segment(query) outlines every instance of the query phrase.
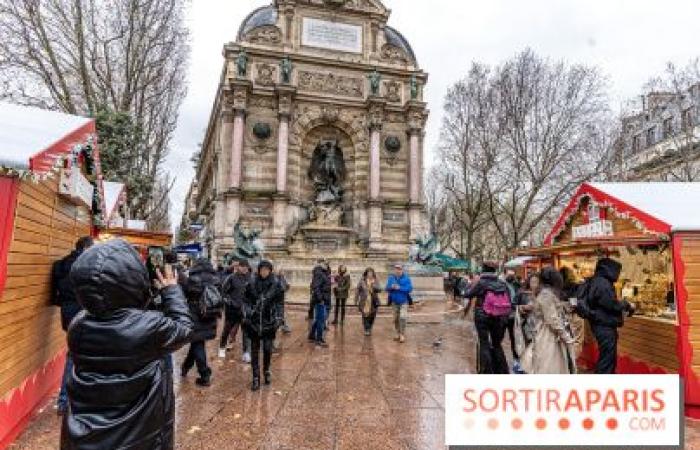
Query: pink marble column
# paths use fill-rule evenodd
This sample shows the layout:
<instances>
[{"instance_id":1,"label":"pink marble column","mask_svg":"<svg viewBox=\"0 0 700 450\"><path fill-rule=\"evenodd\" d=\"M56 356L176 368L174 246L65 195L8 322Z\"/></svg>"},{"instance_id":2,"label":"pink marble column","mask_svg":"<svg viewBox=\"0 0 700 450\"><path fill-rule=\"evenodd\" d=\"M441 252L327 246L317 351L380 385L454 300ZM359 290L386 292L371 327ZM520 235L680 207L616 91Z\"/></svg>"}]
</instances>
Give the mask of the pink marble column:
<instances>
[{"instance_id":1,"label":"pink marble column","mask_svg":"<svg viewBox=\"0 0 700 450\"><path fill-rule=\"evenodd\" d=\"M412 130L410 136L409 177L410 188L409 189L409 199L411 204L416 204L420 203L421 197L421 172L419 132L418 130Z\"/></svg>"},{"instance_id":2,"label":"pink marble column","mask_svg":"<svg viewBox=\"0 0 700 450\"><path fill-rule=\"evenodd\" d=\"M278 194L282 194L286 193L287 189L288 153L289 141L289 117L285 115L280 115L279 128L277 163L277 168L276 189Z\"/></svg>"},{"instance_id":3,"label":"pink marble column","mask_svg":"<svg viewBox=\"0 0 700 450\"><path fill-rule=\"evenodd\" d=\"M381 170L380 153L380 127L371 127L370 148L370 200L373 201L379 200L380 190L380 174Z\"/></svg>"},{"instance_id":4,"label":"pink marble column","mask_svg":"<svg viewBox=\"0 0 700 450\"><path fill-rule=\"evenodd\" d=\"M243 144L245 121L245 113L242 111L235 111L235 114L233 126L233 133L231 159L231 165L230 188L235 189L240 189L242 182L242 164Z\"/></svg>"}]
</instances>

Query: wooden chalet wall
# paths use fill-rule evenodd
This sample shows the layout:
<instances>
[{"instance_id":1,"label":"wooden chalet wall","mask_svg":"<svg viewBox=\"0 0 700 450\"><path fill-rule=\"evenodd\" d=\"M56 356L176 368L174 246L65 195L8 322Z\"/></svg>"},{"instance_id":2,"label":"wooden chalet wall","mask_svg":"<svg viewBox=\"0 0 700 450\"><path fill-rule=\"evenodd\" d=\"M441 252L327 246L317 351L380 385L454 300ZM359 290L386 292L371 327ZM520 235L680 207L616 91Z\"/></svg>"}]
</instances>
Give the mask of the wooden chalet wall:
<instances>
[{"instance_id":1,"label":"wooden chalet wall","mask_svg":"<svg viewBox=\"0 0 700 450\"><path fill-rule=\"evenodd\" d=\"M61 328L59 308L49 305L50 277L52 263L70 253L79 237L90 235L90 218L87 208L77 207L57 195L58 187L58 176L45 182L19 181L13 233L9 247L6 288L0 293L0 398L5 398L14 390L19 387L39 371L45 370L48 363L62 354L65 346L65 334ZM47 379L44 383L55 382Z\"/></svg>"}]
</instances>

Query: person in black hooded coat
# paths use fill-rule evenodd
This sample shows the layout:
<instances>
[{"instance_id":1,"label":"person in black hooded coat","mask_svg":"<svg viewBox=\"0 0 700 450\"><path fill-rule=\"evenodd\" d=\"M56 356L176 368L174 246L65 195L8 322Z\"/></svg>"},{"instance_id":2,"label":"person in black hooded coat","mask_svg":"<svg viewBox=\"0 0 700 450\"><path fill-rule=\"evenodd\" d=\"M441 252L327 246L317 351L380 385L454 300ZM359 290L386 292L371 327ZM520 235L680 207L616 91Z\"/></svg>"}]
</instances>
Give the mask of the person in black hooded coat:
<instances>
[{"instance_id":1,"label":"person in black hooded coat","mask_svg":"<svg viewBox=\"0 0 700 450\"><path fill-rule=\"evenodd\" d=\"M199 376L196 381L198 385L206 387L210 385L212 372L208 365L206 351L206 341L215 339L217 328L217 316L203 317L201 313L201 304L202 294L207 286L214 286L218 292L221 278L209 260L202 258L194 263L184 284L184 289L191 312L195 322L194 333L190 347L181 369L181 375L185 377L196 363Z\"/></svg>"},{"instance_id":2,"label":"person in black hooded coat","mask_svg":"<svg viewBox=\"0 0 700 450\"><path fill-rule=\"evenodd\" d=\"M74 262L70 275L79 301L84 310L74 320L68 330L68 344L75 366L68 384L69 407L63 423L61 450L94 450L117 449L142 450L170 450L174 448L174 398L171 372L166 367L165 356L186 344L192 338L193 322L183 294L175 276L168 269L161 278L163 311L147 311L150 283L146 268L131 245L120 239L93 246Z\"/></svg>"},{"instance_id":3,"label":"person in black hooded coat","mask_svg":"<svg viewBox=\"0 0 700 450\"><path fill-rule=\"evenodd\" d=\"M480 374L509 374L508 364L502 346L509 317L493 317L484 312L483 305L488 292L501 293L509 293L509 289L505 282L501 281L496 274L497 265L493 263L484 263L481 275L478 282L471 287L465 295L468 302L465 312L465 317L471 307L472 299L476 299L474 321L478 336L479 348L478 361Z\"/></svg>"},{"instance_id":4,"label":"person in black hooded coat","mask_svg":"<svg viewBox=\"0 0 700 450\"><path fill-rule=\"evenodd\" d=\"M251 340L252 357L251 361L253 377L251 388L254 392L260 388L260 371L259 362L261 343L263 351L263 360L264 380L266 385L271 384L271 374L270 369L273 344L277 330L283 322L284 294L281 285L273 273L273 265L268 261L263 260L259 263L257 273L253 281L247 286L244 301L244 328Z\"/></svg>"},{"instance_id":5,"label":"person in black hooded coat","mask_svg":"<svg viewBox=\"0 0 700 450\"><path fill-rule=\"evenodd\" d=\"M634 309L628 301L618 301L614 285L618 281L622 268L621 263L609 258L603 258L598 261L596 267L594 275L589 281L587 297L592 314L590 321L591 328L598 344L599 356L595 370L596 374L614 374L616 370L617 356L618 328L624 326L624 313L633 313Z\"/></svg>"}]
</instances>

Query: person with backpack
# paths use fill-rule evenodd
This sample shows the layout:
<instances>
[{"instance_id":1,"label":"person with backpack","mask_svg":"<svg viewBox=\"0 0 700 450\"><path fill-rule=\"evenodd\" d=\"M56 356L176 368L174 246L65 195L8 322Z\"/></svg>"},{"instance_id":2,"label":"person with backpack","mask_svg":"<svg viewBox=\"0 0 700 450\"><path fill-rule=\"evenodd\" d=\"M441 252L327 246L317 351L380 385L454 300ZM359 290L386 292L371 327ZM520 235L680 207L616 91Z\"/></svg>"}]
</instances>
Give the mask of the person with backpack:
<instances>
[{"instance_id":1,"label":"person with backpack","mask_svg":"<svg viewBox=\"0 0 700 450\"><path fill-rule=\"evenodd\" d=\"M209 260L202 258L197 260L189 271L189 275L185 283L185 292L190 310L194 318L194 332L188 353L181 367L181 376L185 378L196 363L199 376L196 380L196 384L203 387L210 387L212 371L207 364L206 341L216 339L217 320L222 314L223 304L219 291L219 275Z\"/></svg>"},{"instance_id":2,"label":"person with backpack","mask_svg":"<svg viewBox=\"0 0 700 450\"><path fill-rule=\"evenodd\" d=\"M173 450L174 446L175 401L171 371L167 367L166 358L191 340L193 332L193 320L175 274L169 264L156 270L161 287L162 310L156 311L148 310L150 282L146 268L133 246L120 238L88 248L73 264L69 275L79 302L84 308L69 327L67 341L75 366L67 386L70 405L63 420L60 449L65 450L125 449Z\"/></svg>"},{"instance_id":3,"label":"person with backpack","mask_svg":"<svg viewBox=\"0 0 700 450\"><path fill-rule=\"evenodd\" d=\"M388 293L388 301L392 306L394 314L394 322L395 330L397 335L394 340L404 344L405 340L405 332L408 319L408 308L411 301L411 294L413 290L413 286L410 277L406 274L402 265L396 264L394 267L394 273L389 276L386 285L386 290Z\"/></svg>"},{"instance_id":4,"label":"person with backpack","mask_svg":"<svg viewBox=\"0 0 700 450\"><path fill-rule=\"evenodd\" d=\"M560 273L551 266L542 270L540 277L541 285L530 306L529 315L534 324L532 340L521 356L521 366L523 371L528 374L576 374L575 356L573 350L574 341L567 318L565 304L560 300L564 283Z\"/></svg>"},{"instance_id":5,"label":"person with backpack","mask_svg":"<svg viewBox=\"0 0 700 450\"><path fill-rule=\"evenodd\" d=\"M620 263L610 258L602 258L597 263L593 277L585 282L580 289L577 300L577 312L584 318L588 320L598 345L599 355L595 370L595 374L612 374L616 373L618 336L618 329L624 325L624 314L632 315L636 309L626 300L618 301L614 284L618 281L622 268Z\"/></svg>"},{"instance_id":6,"label":"person with backpack","mask_svg":"<svg viewBox=\"0 0 700 450\"><path fill-rule=\"evenodd\" d=\"M69 276L73 265L78 258L82 253L93 245L93 238L86 236L81 238L75 243L75 248L69 255L54 263L52 267L51 280L51 303L55 306L60 307L61 317L61 326L66 333L70 324L78 313L83 309L79 302ZM66 356L61 386L56 407L58 416L65 414L68 403L68 399L66 387L69 376L73 369L73 362L69 351Z\"/></svg>"},{"instance_id":7,"label":"person with backpack","mask_svg":"<svg viewBox=\"0 0 700 450\"><path fill-rule=\"evenodd\" d=\"M246 289L252 280L249 263L245 260L236 260L232 265L232 272L224 281L222 288L222 294L224 302L224 311L225 321L221 336L218 354L219 358L225 358L227 350L229 349L229 339L235 340L239 328L243 319L243 307ZM244 342L243 355L250 352L249 347L245 347L246 338Z\"/></svg>"},{"instance_id":8,"label":"person with backpack","mask_svg":"<svg viewBox=\"0 0 700 450\"><path fill-rule=\"evenodd\" d=\"M263 352L263 361L264 381L265 385L271 384L271 359L273 348L273 344L277 330L283 323L283 312L284 292L279 282L273 272L273 265L268 261L264 260L259 263L257 273L254 279L246 288L244 300L244 328L251 339L252 359L251 363L253 379L251 386L252 391L260 390L260 367L259 363L261 344Z\"/></svg>"},{"instance_id":9,"label":"person with backpack","mask_svg":"<svg viewBox=\"0 0 700 450\"><path fill-rule=\"evenodd\" d=\"M474 299L476 299L474 317L474 321L478 336L478 373L483 374L509 374L507 361L502 347L502 343L512 307L508 288L504 281L500 280L496 273L499 264L491 262L485 262L482 268L482 272L478 280L464 296L468 301L465 311L465 317L470 310Z\"/></svg>"}]
</instances>

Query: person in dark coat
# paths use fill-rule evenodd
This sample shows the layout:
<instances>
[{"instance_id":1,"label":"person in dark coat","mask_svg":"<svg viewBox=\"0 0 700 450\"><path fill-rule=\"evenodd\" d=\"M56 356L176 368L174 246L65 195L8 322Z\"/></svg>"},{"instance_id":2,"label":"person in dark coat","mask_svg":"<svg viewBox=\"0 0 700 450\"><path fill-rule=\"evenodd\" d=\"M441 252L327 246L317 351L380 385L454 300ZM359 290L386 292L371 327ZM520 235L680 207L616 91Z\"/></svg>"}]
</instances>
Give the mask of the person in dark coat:
<instances>
[{"instance_id":1,"label":"person in dark coat","mask_svg":"<svg viewBox=\"0 0 700 450\"><path fill-rule=\"evenodd\" d=\"M309 340L314 342L320 346L327 346L324 337L326 319L326 315L331 306L331 278L330 269L327 263L320 263L313 269L311 289L312 293L311 302L314 308L314 321L310 331Z\"/></svg>"},{"instance_id":2,"label":"person in dark coat","mask_svg":"<svg viewBox=\"0 0 700 450\"><path fill-rule=\"evenodd\" d=\"M195 380L198 385L206 387L210 385L212 372L207 363L206 346L206 341L216 339L217 317L202 317L200 305L202 294L207 286L213 285L219 290L219 276L209 260L202 258L195 262L189 273L184 290L195 322L194 333L188 352L181 369L181 376L185 378L195 363L200 377Z\"/></svg>"},{"instance_id":3,"label":"person in dark coat","mask_svg":"<svg viewBox=\"0 0 700 450\"><path fill-rule=\"evenodd\" d=\"M479 281L474 284L465 295L468 302L465 312L466 316L472 305L472 300L476 299L474 320L478 335L479 352L478 356L479 374L509 374L507 361L503 350L502 345L509 317L496 317L488 315L482 308L488 292L499 293L509 293L509 287L496 276L497 264L493 263L484 263Z\"/></svg>"},{"instance_id":4,"label":"person in dark coat","mask_svg":"<svg viewBox=\"0 0 700 450\"><path fill-rule=\"evenodd\" d=\"M51 282L51 303L60 307L61 313L61 323L63 330L67 332L69 325L75 317L82 309L77 298L74 287L70 281L70 272L74 263L83 252L93 245L93 239L88 236L80 238L76 243L74 251L64 258L54 263L52 267ZM60 391L58 396L56 408L59 415L64 415L68 404L66 386L69 376L73 369L73 365L70 352L67 352Z\"/></svg>"},{"instance_id":5,"label":"person in dark coat","mask_svg":"<svg viewBox=\"0 0 700 450\"><path fill-rule=\"evenodd\" d=\"M61 450L93 450L116 449L145 450L172 450L174 446L174 397L171 372L166 369L165 356L188 343L193 333L193 321L177 279L168 265L159 277L162 285L163 312L146 310L150 285L147 271L133 247L123 240L114 240L93 247L83 253L72 266L70 277L84 311L75 318L68 331L68 343L75 367L68 385L69 407L63 421Z\"/></svg>"},{"instance_id":6,"label":"person in dark coat","mask_svg":"<svg viewBox=\"0 0 700 450\"><path fill-rule=\"evenodd\" d=\"M251 340L252 360L251 360L253 379L251 388L254 392L260 388L260 370L259 361L261 345L262 343L263 357L264 383L268 386L271 382L271 373L270 369L273 344L277 329L281 326L283 319L283 309L284 293L280 284L273 272L273 265L268 261L263 260L259 263L257 274L254 279L247 287L245 293L245 313L244 327Z\"/></svg>"},{"instance_id":7,"label":"person in dark coat","mask_svg":"<svg viewBox=\"0 0 700 450\"><path fill-rule=\"evenodd\" d=\"M222 294L224 298L225 308L225 322L223 327L219 349L219 358L225 358L230 335L235 340L240 325L243 319L243 308L246 288L252 280L248 261L242 260L235 262L235 268L231 274L225 279L222 288ZM244 348L243 352L244 354L250 349Z\"/></svg>"},{"instance_id":8,"label":"person in dark coat","mask_svg":"<svg viewBox=\"0 0 700 450\"><path fill-rule=\"evenodd\" d=\"M348 299L351 286L351 277L347 272L347 268L341 264L338 269L338 274L336 280L336 285L334 289L336 300L333 325L341 324L339 325L343 326L345 318L347 299ZM340 323L339 320L339 315L340 317Z\"/></svg>"},{"instance_id":9,"label":"person in dark coat","mask_svg":"<svg viewBox=\"0 0 700 450\"><path fill-rule=\"evenodd\" d=\"M634 310L633 306L625 300L618 302L614 285L618 281L622 268L621 263L609 258L603 258L598 261L596 267L594 275L589 281L587 297L593 316L590 320L591 329L597 341L599 352L599 356L595 370L595 374L614 374L616 370L617 358L618 329L624 325L624 313L632 314Z\"/></svg>"}]
</instances>

